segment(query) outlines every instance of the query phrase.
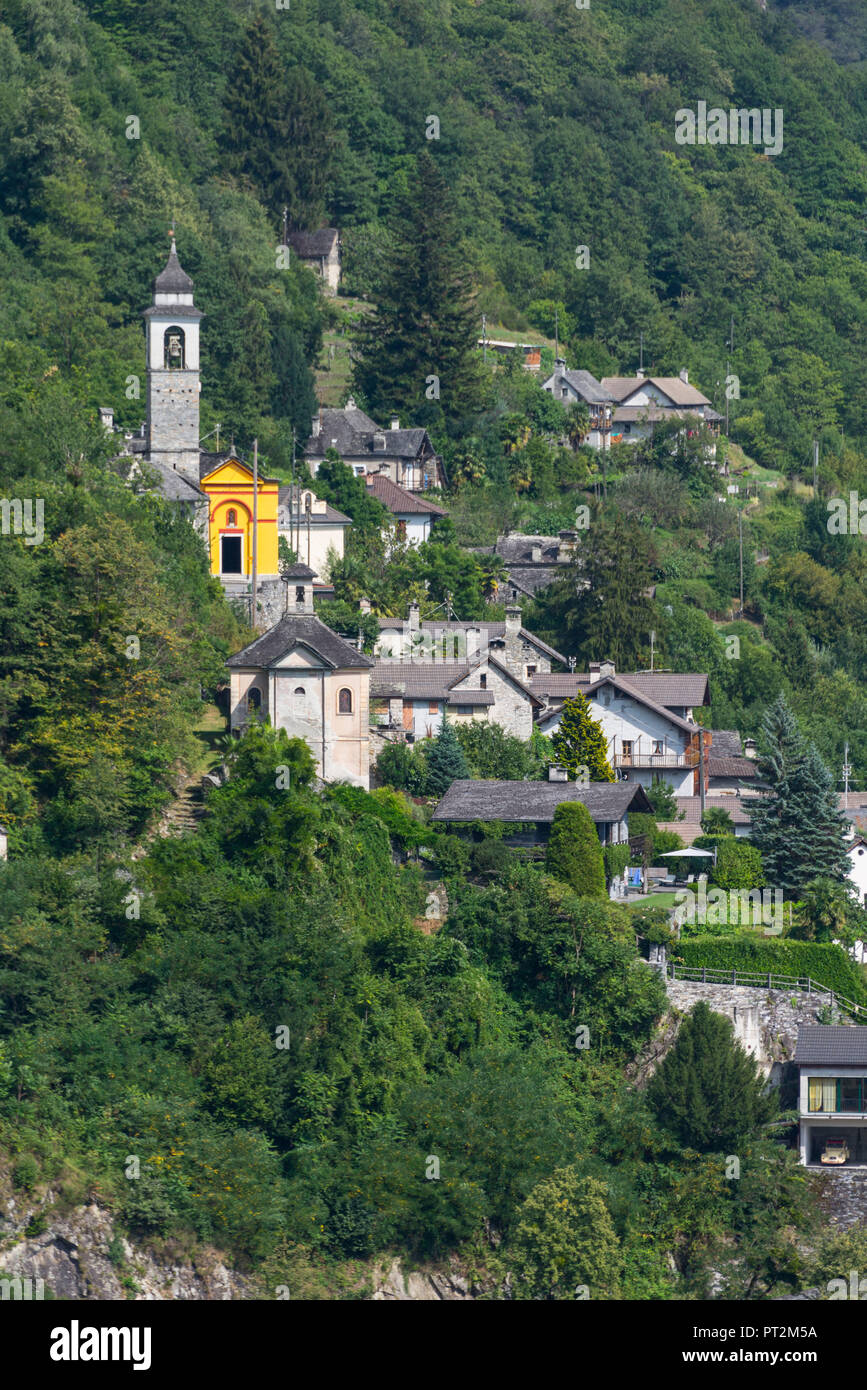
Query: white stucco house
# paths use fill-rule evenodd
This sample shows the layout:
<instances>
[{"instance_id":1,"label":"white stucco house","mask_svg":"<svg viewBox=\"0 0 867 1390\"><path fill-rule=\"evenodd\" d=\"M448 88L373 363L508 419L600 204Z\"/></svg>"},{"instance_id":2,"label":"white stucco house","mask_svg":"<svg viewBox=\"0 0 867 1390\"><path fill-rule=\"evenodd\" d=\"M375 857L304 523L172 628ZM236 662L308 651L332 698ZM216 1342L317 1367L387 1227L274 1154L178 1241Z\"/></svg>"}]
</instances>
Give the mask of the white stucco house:
<instances>
[{"instance_id":1,"label":"white stucco house","mask_svg":"<svg viewBox=\"0 0 867 1390\"><path fill-rule=\"evenodd\" d=\"M846 1167L867 1165L867 1027L859 1026L806 1025L799 1028L793 1061L799 1072L799 1161L805 1165L819 1164L828 1139L844 1139L849 1149ZM827 1165L825 1170L833 1174L835 1166Z\"/></svg>"},{"instance_id":2,"label":"white stucco house","mask_svg":"<svg viewBox=\"0 0 867 1390\"><path fill-rule=\"evenodd\" d=\"M366 474L365 482L371 496L381 503L391 515L397 540L404 540L413 545L418 545L429 539L431 529L436 520L448 516L445 510L400 486L384 473Z\"/></svg>"}]
</instances>

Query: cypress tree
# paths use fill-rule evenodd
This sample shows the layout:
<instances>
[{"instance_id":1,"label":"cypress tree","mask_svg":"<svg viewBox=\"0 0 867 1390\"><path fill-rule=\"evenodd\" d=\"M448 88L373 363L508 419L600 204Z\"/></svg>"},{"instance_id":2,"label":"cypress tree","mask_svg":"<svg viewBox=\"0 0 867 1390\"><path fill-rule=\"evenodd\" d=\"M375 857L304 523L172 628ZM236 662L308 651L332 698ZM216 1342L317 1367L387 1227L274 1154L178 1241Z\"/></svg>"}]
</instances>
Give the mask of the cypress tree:
<instances>
[{"instance_id":1,"label":"cypress tree","mask_svg":"<svg viewBox=\"0 0 867 1390\"><path fill-rule=\"evenodd\" d=\"M607 898L602 847L593 821L587 809L579 802L565 802L556 807L546 854L546 870L553 876L568 884L582 897Z\"/></svg>"},{"instance_id":2,"label":"cypress tree","mask_svg":"<svg viewBox=\"0 0 867 1390\"><path fill-rule=\"evenodd\" d=\"M236 57L224 104L224 121L220 141L227 170L256 189L264 203L276 217L285 203L291 183L288 149L288 92L283 65L267 24L260 14L247 25Z\"/></svg>"},{"instance_id":3,"label":"cypress tree","mask_svg":"<svg viewBox=\"0 0 867 1390\"><path fill-rule=\"evenodd\" d=\"M772 1117L777 1108L776 1096L765 1094L765 1082L754 1059L735 1040L731 1022L701 1000L685 1018L676 1041L647 1086L646 1096L659 1121L683 1146L707 1152L732 1152Z\"/></svg>"},{"instance_id":4,"label":"cypress tree","mask_svg":"<svg viewBox=\"0 0 867 1390\"><path fill-rule=\"evenodd\" d=\"M440 731L432 741L427 754L428 781L428 791L437 795L443 794L454 780L470 778L470 773L463 751L452 726L444 718Z\"/></svg>"},{"instance_id":5,"label":"cypress tree","mask_svg":"<svg viewBox=\"0 0 867 1390\"><path fill-rule=\"evenodd\" d=\"M478 324L471 282L456 223L451 194L427 150L417 158L414 176L397 207L390 226L393 248L375 290L376 312L362 321L356 337L355 387L374 416L399 411L414 423L432 427L456 421L478 409L482 382L477 350ZM434 376L438 379L439 398L433 394L437 388L428 379Z\"/></svg>"},{"instance_id":6,"label":"cypress tree","mask_svg":"<svg viewBox=\"0 0 867 1390\"><path fill-rule=\"evenodd\" d=\"M592 718L589 701L581 691L564 702L559 728L552 736L552 746L556 762L567 768L571 780L575 780L581 767L587 767L590 782L615 782L615 776L607 757L607 742L600 723Z\"/></svg>"},{"instance_id":7,"label":"cypress tree","mask_svg":"<svg viewBox=\"0 0 867 1390\"><path fill-rule=\"evenodd\" d=\"M813 745L805 742L782 693L763 719L761 734L761 755L757 765L763 788L761 795L744 804L751 819L752 841L761 854L767 884L796 897L808 882L818 877L844 881L848 866L844 835L845 823L837 803L832 776Z\"/></svg>"}]
</instances>

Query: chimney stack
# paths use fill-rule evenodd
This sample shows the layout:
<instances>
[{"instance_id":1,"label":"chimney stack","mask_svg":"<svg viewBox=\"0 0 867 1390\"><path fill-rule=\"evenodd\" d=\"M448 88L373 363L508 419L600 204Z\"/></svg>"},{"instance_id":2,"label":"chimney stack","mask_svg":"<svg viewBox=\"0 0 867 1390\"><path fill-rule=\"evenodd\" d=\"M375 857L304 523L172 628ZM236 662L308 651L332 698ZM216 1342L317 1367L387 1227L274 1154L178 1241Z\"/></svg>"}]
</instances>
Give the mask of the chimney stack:
<instances>
[{"instance_id":1,"label":"chimney stack","mask_svg":"<svg viewBox=\"0 0 867 1390\"><path fill-rule=\"evenodd\" d=\"M417 633L420 629L420 606L418 602L413 602L409 604L408 615L408 629L410 633Z\"/></svg>"},{"instance_id":2,"label":"chimney stack","mask_svg":"<svg viewBox=\"0 0 867 1390\"><path fill-rule=\"evenodd\" d=\"M359 609L362 614L369 614L371 611L371 601L366 597L361 597L359 601Z\"/></svg>"},{"instance_id":3,"label":"chimney stack","mask_svg":"<svg viewBox=\"0 0 867 1390\"><path fill-rule=\"evenodd\" d=\"M540 563L542 559L542 550L541 545L534 544L531 548L531 563Z\"/></svg>"},{"instance_id":4,"label":"chimney stack","mask_svg":"<svg viewBox=\"0 0 867 1390\"><path fill-rule=\"evenodd\" d=\"M312 418L312 427L311 432L313 437L319 437L321 430L321 417L318 411Z\"/></svg>"},{"instance_id":5,"label":"chimney stack","mask_svg":"<svg viewBox=\"0 0 867 1390\"><path fill-rule=\"evenodd\" d=\"M688 384L689 380L688 373L688 369L684 367L680 370L679 375L680 379L683 383Z\"/></svg>"},{"instance_id":6,"label":"chimney stack","mask_svg":"<svg viewBox=\"0 0 867 1390\"><path fill-rule=\"evenodd\" d=\"M400 422L398 416L395 415L391 417L390 428L393 432L400 429Z\"/></svg>"}]
</instances>

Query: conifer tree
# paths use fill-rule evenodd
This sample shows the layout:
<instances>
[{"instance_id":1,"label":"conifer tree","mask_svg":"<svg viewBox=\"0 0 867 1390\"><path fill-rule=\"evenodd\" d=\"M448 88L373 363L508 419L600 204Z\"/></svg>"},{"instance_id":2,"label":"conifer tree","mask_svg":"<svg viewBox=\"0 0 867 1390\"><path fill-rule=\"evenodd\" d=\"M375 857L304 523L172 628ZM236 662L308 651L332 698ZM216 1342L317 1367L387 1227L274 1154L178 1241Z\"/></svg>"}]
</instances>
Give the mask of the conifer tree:
<instances>
[{"instance_id":1,"label":"conifer tree","mask_svg":"<svg viewBox=\"0 0 867 1390\"><path fill-rule=\"evenodd\" d=\"M581 897L603 898L607 896L602 848L594 823L587 809L579 802L565 802L556 807L546 854L546 871L566 883Z\"/></svg>"},{"instance_id":2,"label":"conifer tree","mask_svg":"<svg viewBox=\"0 0 867 1390\"><path fill-rule=\"evenodd\" d=\"M451 194L427 150L417 158L415 172L390 224L394 246L379 284L375 288L376 312L361 322L356 339L355 386L373 416L398 412L414 423L432 427L461 419L479 408L482 380L477 351L478 324L470 277L457 228Z\"/></svg>"},{"instance_id":3,"label":"conifer tree","mask_svg":"<svg viewBox=\"0 0 867 1390\"><path fill-rule=\"evenodd\" d=\"M284 205L291 182L288 154L288 92L283 66L268 25L260 14L248 24L234 60L232 76L227 88L221 142L227 170L256 189L264 203L276 217Z\"/></svg>"},{"instance_id":4,"label":"conifer tree","mask_svg":"<svg viewBox=\"0 0 867 1390\"><path fill-rule=\"evenodd\" d=\"M590 782L615 782L615 776L607 758L607 741L600 723L592 718L589 701L580 690L575 696L566 700L563 706L559 728L552 736L552 745L556 763L567 768L571 781L576 779L579 769L585 767L588 771Z\"/></svg>"},{"instance_id":5,"label":"conifer tree","mask_svg":"<svg viewBox=\"0 0 867 1390\"><path fill-rule=\"evenodd\" d=\"M647 1086L646 1096L660 1123L684 1146L707 1152L732 1152L773 1116L777 1107L775 1094L765 1095L765 1082L756 1062L735 1039L731 1022L700 1001L683 1022L676 1041Z\"/></svg>"},{"instance_id":6,"label":"conifer tree","mask_svg":"<svg viewBox=\"0 0 867 1390\"><path fill-rule=\"evenodd\" d=\"M437 795L442 795L454 780L470 778L470 772L463 751L452 726L444 718L440 731L432 741L427 754L428 782L428 792Z\"/></svg>"},{"instance_id":7,"label":"conifer tree","mask_svg":"<svg viewBox=\"0 0 867 1390\"><path fill-rule=\"evenodd\" d=\"M763 719L758 770L763 786L762 794L745 805L751 820L753 845L761 852L767 884L795 897L812 880L821 877L840 882L845 878L848 866L844 835L844 819L838 807L832 776L815 749L804 740L782 693Z\"/></svg>"}]
</instances>

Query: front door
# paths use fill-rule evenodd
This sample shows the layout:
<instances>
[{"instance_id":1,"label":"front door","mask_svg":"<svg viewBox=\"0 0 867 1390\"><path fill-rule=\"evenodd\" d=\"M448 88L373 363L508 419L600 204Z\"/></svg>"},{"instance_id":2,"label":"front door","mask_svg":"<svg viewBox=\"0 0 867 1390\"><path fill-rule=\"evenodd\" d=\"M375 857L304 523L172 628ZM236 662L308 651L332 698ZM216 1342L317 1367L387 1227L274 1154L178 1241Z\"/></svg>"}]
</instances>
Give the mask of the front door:
<instances>
[{"instance_id":1,"label":"front door","mask_svg":"<svg viewBox=\"0 0 867 1390\"><path fill-rule=\"evenodd\" d=\"M242 575L242 536L223 534L221 538L221 575Z\"/></svg>"},{"instance_id":2,"label":"front door","mask_svg":"<svg viewBox=\"0 0 867 1390\"><path fill-rule=\"evenodd\" d=\"M632 751L633 745L631 740L622 740L622 750L621 759L622 763L629 765L632 761Z\"/></svg>"}]
</instances>

